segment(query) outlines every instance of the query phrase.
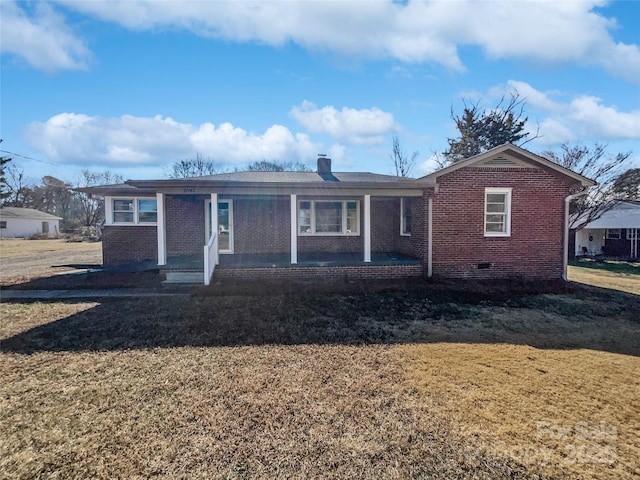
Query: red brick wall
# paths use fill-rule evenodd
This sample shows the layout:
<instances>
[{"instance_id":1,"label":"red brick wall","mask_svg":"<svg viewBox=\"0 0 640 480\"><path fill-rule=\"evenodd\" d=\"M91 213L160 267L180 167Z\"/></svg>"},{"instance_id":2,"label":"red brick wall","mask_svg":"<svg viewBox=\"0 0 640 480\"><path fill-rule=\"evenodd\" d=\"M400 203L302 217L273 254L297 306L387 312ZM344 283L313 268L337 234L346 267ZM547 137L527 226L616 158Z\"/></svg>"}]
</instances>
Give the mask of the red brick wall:
<instances>
[{"instance_id":1,"label":"red brick wall","mask_svg":"<svg viewBox=\"0 0 640 480\"><path fill-rule=\"evenodd\" d=\"M433 214L433 276L481 278L560 278L562 274L564 198L569 192L571 180L551 170L533 168L519 169L472 168L462 168L438 178L439 191L434 195ZM484 197L485 187L512 187L511 222L511 237L484 237ZM490 263L489 269L478 269L479 263Z\"/></svg>"},{"instance_id":2,"label":"red brick wall","mask_svg":"<svg viewBox=\"0 0 640 480\"><path fill-rule=\"evenodd\" d=\"M290 251L290 196L284 195L276 197L261 197L233 196L234 245L234 253L239 254L266 253L285 253ZM167 195L165 199L166 217L167 255L200 254L204 243L205 215L204 206L206 197L201 195ZM371 236L373 252L395 251L400 248L402 252L419 257L421 250L421 234L416 234L411 237L401 237L400 232L400 198L377 198L373 197L371 203ZM298 252L363 252L363 206L361 200L361 234L357 236L298 236ZM421 212L415 211L413 217L414 224L418 224L418 230L423 222ZM416 199L416 209L420 208L420 199Z\"/></svg>"},{"instance_id":3,"label":"red brick wall","mask_svg":"<svg viewBox=\"0 0 640 480\"><path fill-rule=\"evenodd\" d=\"M238 254L263 253L285 253L290 251L290 196L256 198L239 196L233 198L233 204L235 248L234 252ZM394 251L396 242L400 238L399 229L399 216L400 206L399 199L372 198L371 206L372 214L372 252ZM361 200L361 234L357 236L298 236L298 252L363 252L363 208Z\"/></svg>"},{"instance_id":4,"label":"red brick wall","mask_svg":"<svg viewBox=\"0 0 640 480\"><path fill-rule=\"evenodd\" d=\"M279 196L277 197L234 197L233 202L234 232L234 252L238 254L269 253L285 253L290 251L290 196Z\"/></svg>"},{"instance_id":5,"label":"red brick wall","mask_svg":"<svg viewBox=\"0 0 640 480\"><path fill-rule=\"evenodd\" d=\"M146 260L153 260L157 262L157 230L155 226L104 226L102 233L103 263L106 266L114 266Z\"/></svg>"},{"instance_id":6,"label":"red brick wall","mask_svg":"<svg viewBox=\"0 0 640 480\"><path fill-rule=\"evenodd\" d=\"M423 275L423 265L365 265L349 266L305 266L250 268L216 268L213 278L254 279L295 278L303 279L316 278L373 279L419 277Z\"/></svg>"},{"instance_id":7,"label":"red brick wall","mask_svg":"<svg viewBox=\"0 0 640 480\"><path fill-rule=\"evenodd\" d=\"M206 197L201 195L167 195L165 198L167 255L171 256L189 254L202 254L205 243L205 217L204 206Z\"/></svg>"},{"instance_id":8,"label":"red brick wall","mask_svg":"<svg viewBox=\"0 0 640 480\"><path fill-rule=\"evenodd\" d=\"M427 258L427 243L428 239L427 230L428 225L427 221L428 217L428 195L426 192L423 197L406 198L405 201L409 202L412 215L412 232L410 236L403 236L399 234L400 228L400 199L396 199L397 232L394 244L394 251L408 255L417 258L423 259L423 262L426 266Z\"/></svg>"},{"instance_id":9,"label":"red brick wall","mask_svg":"<svg viewBox=\"0 0 640 480\"><path fill-rule=\"evenodd\" d=\"M395 198L373 197L371 200L371 248L372 252L390 252L395 250L395 246L396 240L400 238L400 198Z\"/></svg>"}]
</instances>

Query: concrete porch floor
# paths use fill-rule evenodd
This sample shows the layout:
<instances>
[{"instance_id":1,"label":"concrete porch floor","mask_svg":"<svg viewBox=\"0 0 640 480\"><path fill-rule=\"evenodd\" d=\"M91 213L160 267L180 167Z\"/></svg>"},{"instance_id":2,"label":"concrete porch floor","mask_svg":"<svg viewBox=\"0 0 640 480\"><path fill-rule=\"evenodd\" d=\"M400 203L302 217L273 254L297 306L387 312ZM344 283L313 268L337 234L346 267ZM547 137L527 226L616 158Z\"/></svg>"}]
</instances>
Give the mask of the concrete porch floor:
<instances>
[{"instance_id":1,"label":"concrete porch floor","mask_svg":"<svg viewBox=\"0 0 640 480\"><path fill-rule=\"evenodd\" d=\"M220 264L215 269L274 267L319 266L376 265L415 265L420 264L420 260L398 252L376 252L371 254L371 263L363 263L363 253L334 253L317 252L313 253L298 253L298 265L291 265L289 253L277 254L220 254ZM203 271L203 255L184 255L168 258L167 265L161 270L170 271Z\"/></svg>"}]
</instances>

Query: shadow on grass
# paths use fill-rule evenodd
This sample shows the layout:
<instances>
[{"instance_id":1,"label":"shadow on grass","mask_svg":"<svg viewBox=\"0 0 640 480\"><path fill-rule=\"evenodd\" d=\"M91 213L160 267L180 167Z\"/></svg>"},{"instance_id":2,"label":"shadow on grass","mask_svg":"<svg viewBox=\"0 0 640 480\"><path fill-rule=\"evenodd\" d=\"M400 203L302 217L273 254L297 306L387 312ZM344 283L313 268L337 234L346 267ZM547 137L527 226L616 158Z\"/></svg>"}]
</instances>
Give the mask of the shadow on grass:
<instances>
[{"instance_id":1,"label":"shadow on grass","mask_svg":"<svg viewBox=\"0 0 640 480\"><path fill-rule=\"evenodd\" d=\"M364 293L361 286L342 293L310 291L283 283L279 293L272 286L261 284L261 294L236 289L234 293L184 296L113 299L55 321L40 320L37 324L22 324L16 319L13 331L5 329L5 339L0 340L0 351L27 354L43 351L90 351L192 346L240 346L274 344L381 344L446 342L465 343L502 343L525 344L541 348L584 348L640 356L640 322L636 317L640 307L640 297L601 289L564 284L567 292L560 294L521 292L517 294L498 291L462 290L414 282L411 288L395 290L388 287ZM19 308L29 308L28 302L13 302L22 304ZM74 310L74 302L68 302L69 310Z\"/></svg>"},{"instance_id":2,"label":"shadow on grass","mask_svg":"<svg viewBox=\"0 0 640 480\"><path fill-rule=\"evenodd\" d=\"M24 282L3 286L2 289L13 290L65 290L131 288L161 289L161 277L156 266L154 269L131 271L116 268L102 271L92 271L77 273L62 273L55 275L33 279ZM83 269L90 269L96 266L82 265L64 265L67 267Z\"/></svg>"}]
</instances>

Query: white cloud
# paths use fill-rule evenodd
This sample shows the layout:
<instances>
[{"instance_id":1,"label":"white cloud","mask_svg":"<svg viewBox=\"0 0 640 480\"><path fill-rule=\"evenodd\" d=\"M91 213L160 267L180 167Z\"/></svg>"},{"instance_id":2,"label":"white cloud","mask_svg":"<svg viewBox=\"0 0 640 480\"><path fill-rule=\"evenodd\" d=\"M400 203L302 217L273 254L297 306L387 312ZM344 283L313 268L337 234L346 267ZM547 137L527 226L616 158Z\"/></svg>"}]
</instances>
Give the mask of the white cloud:
<instances>
[{"instance_id":1,"label":"white cloud","mask_svg":"<svg viewBox=\"0 0 640 480\"><path fill-rule=\"evenodd\" d=\"M533 0L516 2L504 0L484 3L471 0L394 2L389 0L331 2L303 1L272 2L240 1L233 2L130 0L93 1L59 0L66 8L135 30L184 29L205 37L237 42L256 42L278 47L290 41L305 48L370 59L393 59L408 63L435 63L454 71L466 70L458 53L460 47L478 47L491 59L518 59L548 64L574 64L602 68L613 76L640 84L640 49L638 45L617 42L610 33L619 27L615 19L607 18L596 10L606 4L606 0L590 0L563 2ZM37 2L32 16L12 2L2 2L3 51L24 57L34 67L49 70L83 68L90 54L83 41L74 35L61 16L45 3Z\"/></svg>"},{"instance_id":2,"label":"white cloud","mask_svg":"<svg viewBox=\"0 0 640 480\"><path fill-rule=\"evenodd\" d=\"M376 59L390 58L409 63L432 62L455 71L466 70L457 52L460 46L480 47L491 59L514 58L544 63L596 66L604 69L612 75L634 82L640 82L640 50L637 45L616 42L610 32L618 27L617 22L595 11L607 3L603 0L590 0L566 2L546 1L509 1L477 2L472 0L395 2L382 0L337 2L299 1L275 2L240 1L231 2L123 0L80 2L76 0L59 0L69 8L133 29L182 28L202 36L239 42L258 42L277 47L291 41L306 48Z\"/></svg>"},{"instance_id":3,"label":"white cloud","mask_svg":"<svg viewBox=\"0 0 640 480\"><path fill-rule=\"evenodd\" d=\"M427 175L441 168L442 168L440 162L443 160L439 154L434 154L430 156L430 157L416 165L415 176L420 177Z\"/></svg>"},{"instance_id":4,"label":"white cloud","mask_svg":"<svg viewBox=\"0 0 640 480\"><path fill-rule=\"evenodd\" d=\"M345 107L339 110L332 106L327 106L319 108L312 102L306 100L299 106L293 106L289 115L310 131L317 133L325 133L329 135L335 140L343 144L374 145L384 141L384 135L394 130L395 126L393 114L381 110L377 108L365 109L356 109Z\"/></svg>"},{"instance_id":5,"label":"white cloud","mask_svg":"<svg viewBox=\"0 0 640 480\"><path fill-rule=\"evenodd\" d=\"M27 11L20 8L16 3L3 0L0 4L0 31L2 31L2 40L0 44L0 52L14 55L23 58L27 63L36 68L51 72L62 69L83 69L87 67L87 61L91 57L91 53L82 40L78 39L64 22L63 17L54 11L47 3L35 3L31 16Z\"/></svg>"},{"instance_id":6,"label":"white cloud","mask_svg":"<svg viewBox=\"0 0 640 480\"><path fill-rule=\"evenodd\" d=\"M168 117L157 116L150 118L125 115L118 118L108 118L71 113L60 113L43 122L34 122L26 128L25 137L30 146L45 153L51 161L84 165L102 164L114 167L137 165L163 165L178 159L190 158L198 153L227 165L244 164L265 159L283 161L293 160L302 162L315 159L322 146L312 142L306 134L294 134L282 125L273 125L261 134L252 133L227 123L216 126L210 122L196 125L178 122ZM337 154L341 150L333 148Z\"/></svg>"},{"instance_id":7,"label":"white cloud","mask_svg":"<svg viewBox=\"0 0 640 480\"><path fill-rule=\"evenodd\" d=\"M547 116L540 121L540 132L541 138L537 139L536 143L548 145L561 143L565 141L580 140L640 140L640 109L627 112L620 111L614 106L604 105L601 98L585 95L578 95L568 100L563 100L561 93L556 91L544 92L538 90L525 82L510 80L507 84L507 90L517 90L526 101L530 120L539 112ZM490 90L490 94L494 94L500 90L504 92L504 88L496 87ZM529 125L529 131L535 131L535 127Z\"/></svg>"}]
</instances>

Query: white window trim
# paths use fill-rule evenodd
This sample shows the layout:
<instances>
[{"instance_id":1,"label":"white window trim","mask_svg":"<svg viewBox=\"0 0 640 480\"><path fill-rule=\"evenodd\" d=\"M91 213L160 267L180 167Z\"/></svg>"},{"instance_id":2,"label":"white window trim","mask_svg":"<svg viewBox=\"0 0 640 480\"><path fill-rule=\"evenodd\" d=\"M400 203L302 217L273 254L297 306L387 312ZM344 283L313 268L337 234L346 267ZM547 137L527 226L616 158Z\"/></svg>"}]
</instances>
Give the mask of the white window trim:
<instances>
[{"instance_id":1,"label":"white window trim","mask_svg":"<svg viewBox=\"0 0 640 480\"><path fill-rule=\"evenodd\" d=\"M361 221L360 206L360 201L355 199L328 199L318 200L302 199L297 201L297 231L299 236L360 236L360 225ZM338 233L332 232L316 232L316 222L315 205L318 203L334 203L337 202L342 202L342 232ZM301 203L310 203L311 212L310 216L311 228L311 232L300 232L300 226L299 224ZM347 203L352 203L356 203L357 220L356 218L357 232L347 232Z\"/></svg>"},{"instance_id":2,"label":"white window trim","mask_svg":"<svg viewBox=\"0 0 640 480\"><path fill-rule=\"evenodd\" d=\"M489 187L485 188L484 203L484 237L511 237L511 206L512 188L498 188ZM505 195L505 231L501 232L491 232L487 231L487 198L489 194L501 194Z\"/></svg>"},{"instance_id":3,"label":"white window trim","mask_svg":"<svg viewBox=\"0 0 640 480\"><path fill-rule=\"evenodd\" d=\"M406 232L405 229L405 214L404 216L405 208L405 204L408 199L401 197L400 208L400 235L403 236L409 237L411 236L411 232Z\"/></svg>"},{"instance_id":4,"label":"white window trim","mask_svg":"<svg viewBox=\"0 0 640 480\"><path fill-rule=\"evenodd\" d=\"M139 222L139 200L152 200L157 202L157 197L145 197L123 196L109 196L105 198L105 225L116 226L157 226L157 222ZM114 213L113 206L114 200L132 200L134 205L133 216L133 222L114 222Z\"/></svg>"}]
</instances>

